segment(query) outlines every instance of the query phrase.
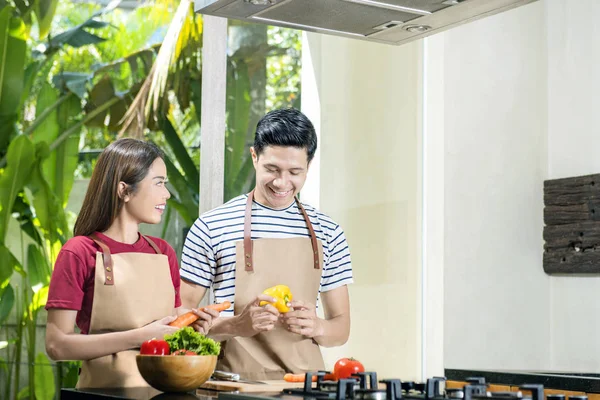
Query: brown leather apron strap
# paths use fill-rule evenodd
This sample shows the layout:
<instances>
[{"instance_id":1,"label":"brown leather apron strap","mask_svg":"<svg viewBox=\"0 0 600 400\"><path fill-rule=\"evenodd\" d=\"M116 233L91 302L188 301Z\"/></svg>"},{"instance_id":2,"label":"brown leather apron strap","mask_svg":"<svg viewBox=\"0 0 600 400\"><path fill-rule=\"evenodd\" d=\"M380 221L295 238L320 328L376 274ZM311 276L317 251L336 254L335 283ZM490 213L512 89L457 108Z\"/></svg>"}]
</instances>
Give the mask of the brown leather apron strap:
<instances>
[{"instance_id":1,"label":"brown leather apron strap","mask_svg":"<svg viewBox=\"0 0 600 400\"><path fill-rule=\"evenodd\" d=\"M107 245L99 238L94 234L88 236L100 247L103 253L103 262L105 275L105 279L104 284L107 285L114 285L113 262L110 251Z\"/></svg>"},{"instance_id":2,"label":"brown leather apron strap","mask_svg":"<svg viewBox=\"0 0 600 400\"><path fill-rule=\"evenodd\" d=\"M244 228L244 244L245 270L248 271L253 271L253 261L252 252L253 254L251 235L251 220L252 204L254 196L254 189L248 195L245 209Z\"/></svg>"},{"instance_id":3,"label":"brown leather apron strap","mask_svg":"<svg viewBox=\"0 0 600 400\"><path fill-rule=\"evenodd\" d=\"M147 241L157 254L162 254L162 253L156 244L148 237L140 233L141 236Z\"/></svg>"},{"instance_id":4,"label":"brown leather apron strap","mask_svg":"<svg viewBox=\"0 0 600 400\"><path fill-rule=\"evenodd\" d=\"M244 228L244 237L243 241L244 243L245 271L253 271L253 252L251 234L251 219L252 205L254 197L254 189L248 195L245 209ZM316 235L307 213L297 197L295 199L298 207L303 215L308 228L311 239L314 262L314 269L320 269L319 252Z\"/></svg>"},{"instance_id":5,"label":"brown leather apron strap","mask_svg":"<svg viewBox=\"0 0 600 400\"><path fill-rule=\"evenodd\" d=\"M296 198L296 202L298 207L302 213L307 224L308 229L310 234L312 244L314 263L314 269L320 269L319 252L319 248L318 248L316 235L307 213L298 198Z\"/></svg>"}]
</instances>

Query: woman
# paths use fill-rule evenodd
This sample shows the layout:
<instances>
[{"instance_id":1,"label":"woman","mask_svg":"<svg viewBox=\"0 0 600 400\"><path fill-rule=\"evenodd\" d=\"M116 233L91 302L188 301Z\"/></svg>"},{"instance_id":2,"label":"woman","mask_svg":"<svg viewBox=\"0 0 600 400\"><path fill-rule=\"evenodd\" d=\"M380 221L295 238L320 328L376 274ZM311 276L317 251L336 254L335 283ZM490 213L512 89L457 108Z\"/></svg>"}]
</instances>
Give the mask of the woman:
<instances>
[{"instance_id":1,"label":"woman","mask_svg":"<svg viewBox=\"0 0 600 400\"><path fill-rule=\"evenodd\" d=\"M135 357L141 344L150 338L160 338L178 329L167 325L186 310L181 309L179 267L175 252L167 242L158 238L141 235L138 229L140 223L156 224L160 221L170 194L166 186L166 168L161 151L154 144L132 139L120 139L108 146L99 157L74 228L74 236L62 247L53 270L46 307L48 314L46 336L46 350L53 360L83 360L82 367L77 387L86 388L147 386L137 369ZM212 310L196 312L201 317L200 330L206 333L218 313ZM75 334L74 325L79 327L82 334Z\"/></svg>"}]
</instances>

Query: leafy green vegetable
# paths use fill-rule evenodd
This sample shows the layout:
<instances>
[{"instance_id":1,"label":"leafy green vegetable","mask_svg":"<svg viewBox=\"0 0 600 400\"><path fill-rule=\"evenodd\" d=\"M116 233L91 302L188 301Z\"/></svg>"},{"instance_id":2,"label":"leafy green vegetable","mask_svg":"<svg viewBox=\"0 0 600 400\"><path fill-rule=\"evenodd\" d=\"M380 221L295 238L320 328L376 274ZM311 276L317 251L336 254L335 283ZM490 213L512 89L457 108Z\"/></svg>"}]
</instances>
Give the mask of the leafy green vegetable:
<instances>
[{"instance_id":1,"label":"leafy green vegetable","mask_svg":"<svg viewBox=\"0 0 600 400\"><path fill-rule=\"evenodd\" d=\"M198 355L219 355L221 347L221 344L197 332L191 327L185 327L172 334L164 336L164 340L166 340L169 345L171 353L173 353L178 350L189 350L194 352Z\"/></svg>"}]
</instances>

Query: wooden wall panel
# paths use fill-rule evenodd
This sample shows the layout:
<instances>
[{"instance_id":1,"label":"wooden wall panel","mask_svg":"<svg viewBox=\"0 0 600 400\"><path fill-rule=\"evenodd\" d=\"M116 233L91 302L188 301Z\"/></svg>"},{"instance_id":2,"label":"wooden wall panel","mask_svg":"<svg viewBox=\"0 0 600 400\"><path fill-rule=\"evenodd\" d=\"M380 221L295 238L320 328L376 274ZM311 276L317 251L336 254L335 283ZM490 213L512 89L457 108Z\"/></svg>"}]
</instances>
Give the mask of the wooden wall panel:
<instances>
[{"instance_id":1,"label":"wooden wall panel","mask_svg":"<svg viewBox=\"0 0 600 400\"><path fill-rule=\"evenodd\" d=\"M600 273L600 174L552 180L544 181L544 227L543 236L545 243L544 249L543 266L546 273Z\"/></svg>"}]
</instances>

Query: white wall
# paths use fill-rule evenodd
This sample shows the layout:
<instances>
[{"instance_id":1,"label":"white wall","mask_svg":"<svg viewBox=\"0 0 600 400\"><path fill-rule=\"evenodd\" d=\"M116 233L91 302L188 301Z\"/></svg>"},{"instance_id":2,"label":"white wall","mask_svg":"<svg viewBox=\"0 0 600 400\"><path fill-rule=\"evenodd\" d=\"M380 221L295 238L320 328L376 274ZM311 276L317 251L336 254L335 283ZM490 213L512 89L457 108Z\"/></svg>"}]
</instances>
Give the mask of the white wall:
<instances>
[{"instance_id":1,"label":"white wall","mask_svg":"<svg viewBox=\"0 0 600 400\"><path fill-rule=\"evenodd\" d=\"M545 1L548 27L547 39L548 57L548 179L600 173L600 111L600 23L600 2L593 0L568 1L564 0ZM552 364L555 369L595 372L600 371L600 343L596 338L600 336L600 303L597 298L600 291L600 277L561 277L551 277L551 291L549 299L552 305L551 331L552 335Z\"/></svg>"},{"instance_id":2,"label":"white wall","mask_svg":"<svg viewBox=\"0 0 600 400\"><path fill-rule=\"evenodd\" d=\"M420 219L419 141L420 135L420 73L421 43L400 47L394 47L329 36L309 34L303 52L310 52L314 89L313 97L306 96L303 90L303 106L312 118L317 116L320 129L320 209L339 223L345 230L350 246L356 283L350 286L352 318L351 336L346 346L325 350L326 365L331 368L336 359L345 356L352 356L362 361L366 368L376 370L381 377L403 377L414 380L420 376L421 333L420 306ZM320 103L320 115L315 113L313 101Z\"/></svg>"},{"instance_id":3,"label":"white wall","mask_svg":"<svg viewBox=\"0 0 600 400\"><path fill-rule=\"evenodd\" d=\"M445 287L444 254L445 220L444 216L445 188L444 182L445 142L444 136L445 122L443 117L445 112L444 85L445 65L444 36L438 35L424 40L423 81L424 85L423 128L423 171L423 187L422 210L423 220L422 277L423 325L424 337L422 379L433 376L444 376L444 299Z\"/></svg>"},{"instance_id":4,"label":"white wall","mask_svg":"<svg viewBox=\"0 0 600 400\"><path fill-rule=\"evenodd\" d=\"M550 179L600 172L600 158L597 153L600 148L600 135L597 134L600 127L600 75L599 71L600 63L600 2L593 0L548 0L544 2L549 27L547 34L548 62L548 99L549 175Z\"/></svg>"},{"instance_id":5,"label":"white wall","mask_svg":"<svg viewBox=\"0 0 600 400\"><path fill-rule=\"evenodd\" d=\"M440 365L451 368L571 370L593 372L600 370L600 345L592 339L600 335L599 277L549 277L542 272L543 180L599 172L600 168L599 104L600 79L599 1L543 0L489 17L402 47L383 46L334 37L309 34L305 48L310 86L303 94L304 107L320 130L320 175L309 193L321 207L345 228L351 246L356 282L350 289L353 325L348 345L325 351L328 367L340 356L355 356L382 375L410 379L439 374ZM395 300L383 307L372 305L389 296Z\"/></svg>"},{"instance_id":6,"label":"white wall","mask_svg":"<svg viewBox=\"0 0 600 400\"><path fill-rule=\"evenodd\" d=\"M538 369L597 373L600 368L600 346L594 338L600 334L600 303L596 300L600 287L600 276L547 276L542 273L543 180L596 173L600 170L599 148L600 62L600 4L596 1L545 0L444 33L444 139L446 144L445 165L445 367ZM483 316L476 326L466 329L465 322L472 315Z\"/></svg>"},{"instance_id":7,"label":"white wall","mask_svg":"<svg viewBox=\"0 0 600 400\"><path fill-rule=\"evenodd\" d=\"M443 115L430 115L431 119L443 118L445 150L444 161L444 224L445 234L444 265L444 352L444 366L452 368L545 369L549 366L550 325L549 279L542 270L542 230L543 180L547 177L546 164L547 78L546 67L544 3L539 2L468 24L444 33L443 39Z\"/></svg>"}]
</instances>

